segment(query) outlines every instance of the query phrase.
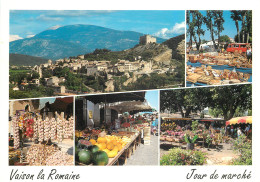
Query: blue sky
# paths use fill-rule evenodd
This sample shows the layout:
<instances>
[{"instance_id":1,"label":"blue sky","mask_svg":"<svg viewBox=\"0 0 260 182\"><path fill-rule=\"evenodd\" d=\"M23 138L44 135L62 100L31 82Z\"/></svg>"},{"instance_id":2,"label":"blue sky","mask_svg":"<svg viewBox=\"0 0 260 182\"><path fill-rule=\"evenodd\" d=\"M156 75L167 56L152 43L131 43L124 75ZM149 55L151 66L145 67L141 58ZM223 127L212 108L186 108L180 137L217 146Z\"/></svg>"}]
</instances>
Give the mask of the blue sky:
<instances>
[{"instance_id":1,"label":"blue sky","mask_svg":"<svg viewBox=\"0 0 260 182\"><path fill-rule=\"evenodd\" d=\"M185 33L185 11L163 11L155 10L151 11L145 10L126 10L122 11L102 10L59 10L10 10L10 38L17 39L21 38L25 38L34 36L34 35L52 27L57 27L66 25L79 24L88 24L101 26L118 30L129 30L149 34L155 35L164 38L168 38Z\"/></svg>"},{"instance_id":2,"label":"blue sky","mask_svg":"<svg viewBox=\"0 0 260 182\"><path fill-rule=\"evenodd\" d=\"M159 102L158 104L159 91L155 90L150 90L152 91L146 91L146 93L145 98L151 107L157 109L155 110L159 111Z\"/></svg>"},{"instance_id":3,"label":"blue sky","mask_svg":"<svg viewBox=\"0 0 260 182\"><path fill-rule=\"evenodd\" d=\"M42 98L44 99L40 99L40 109L42 109L48 101L50 104L51 104L55 102L56 98Z\"/></svg>"},{"instance_id":4,"label":"blue sky","mask_svg":"<svg viewBox=\"0 0 260 182\"><path fill-rule=\"evenodd\" d=\"M236 29L235 22L230 18L231 14L231 12L226 10L224 11L223 12L223 17L225 21L223 26L224 28L224 29L221 33L220 35L228 35L229 37L234 39L235 36L237 31ZM210 31L208 30L207 29L206 25L203 25L202 28L207 31L205 31L205 35L200 38L207 40L211 40L210 35ZM202 16L206 16L206 11L199 11L204 15ZM214 35L215 39L217 39L217 35ZM241 22L239 23L240 25L240 30L241 28ZM189 40L189 37L187 37L187 40Z\"/></svg>"}]
</instances>

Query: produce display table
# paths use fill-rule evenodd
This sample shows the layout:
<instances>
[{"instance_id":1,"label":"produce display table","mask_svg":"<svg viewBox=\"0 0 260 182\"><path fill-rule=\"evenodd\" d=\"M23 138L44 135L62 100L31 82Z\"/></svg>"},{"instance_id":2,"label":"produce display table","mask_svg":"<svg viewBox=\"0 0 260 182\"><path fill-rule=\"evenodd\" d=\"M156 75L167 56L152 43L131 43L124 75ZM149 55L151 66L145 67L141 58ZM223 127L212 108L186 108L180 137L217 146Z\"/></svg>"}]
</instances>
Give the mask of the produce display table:
<instances>
[{"instance_id":1,"label":"produce display table","mask_svg":"<svg viewBox=\"0 0 260 182\"><path fill-rule=\"evenodd\" d=\"M187 65L191 65L193 67L201 67L202 65L211 66L213 70L214 69L221 70L227 69L232 71L234 68L239 72L247 73L252 74L252 68L238 68L233 66L223 65L219 66L221 65L211 65L199 63L200 62L195 63L187 62Z\"/></svg>"},{"instance_id":2,"label":"produce display table","mask_svg":"<svg viewBox=\"0 0 260 182\"><path fill-rule=\"evenodd\" d=\"M125 165L127 161L127 157L128 159L132 153L136 148L136 146L140 144L141 140L140 132L137 133L139 134L132 136L131 140L132 141L128 143L114 158L109 158L109 162L108 162L107 166L118 165L119 165L119 159L124 160Z\"/></svg>"},{"instance_id":3,"label":"produce display table","mask_svg":"<svg viewBox=\"0 0 260 182\"><path fill-rule=\"evenodd\" d=\"M114 158L109 158L109 160L107 166L118 165L119 165L119 160L123 160L126 165L127 160L134 151L139 144L140 146L141 140L141 134L139 131L138 133L132 136L131 138L131 142L130 142L123 148L122 148ZM85 166L85 164L81 163L76 161L76 165ZM88 166L92 166L94 164L91 164Z\"/></svg>"}]
</instances>

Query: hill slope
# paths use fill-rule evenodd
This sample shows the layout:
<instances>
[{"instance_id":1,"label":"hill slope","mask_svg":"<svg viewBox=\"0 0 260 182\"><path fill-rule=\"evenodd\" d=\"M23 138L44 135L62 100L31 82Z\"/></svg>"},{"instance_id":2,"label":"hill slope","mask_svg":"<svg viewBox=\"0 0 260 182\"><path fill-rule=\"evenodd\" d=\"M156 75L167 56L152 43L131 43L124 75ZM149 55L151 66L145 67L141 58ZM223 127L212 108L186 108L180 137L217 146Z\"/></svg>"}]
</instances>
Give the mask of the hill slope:
<instances>
[{"instance_id":1,"label":"hill slope","mask_svg":"<svg viewBox=\"0 0 260 182\"><path fill-rule=\"evenodd\" d=\"M23 66L21 65L28 66L32 66L42 64L47 62L47 59L42 58L38 57L31 56L27 55L17 54L9 54L9 58L10 62L9 60L10 65Z\"/></svg>"},{"instance_id":2,"label":"hill slope","mask_svg":"<svg viewBox=\"0 0 260 182\"><path fill-rule=\"evenodd\" d=\"M98 48L99 49L105 48L114 51L119 51L131 48L139 43L139 37L144 34L136 32L130 31L120 31L93 25L67 25L54 30L50 29L42 32L38 34L33 37L10 42L10 53L24 54L52 59L56 59L61 58L68 57L91 52ZM157 42L161 43L165 41L165 39L157 38Z\"/></svg>"},{"instance_id":3,"label":"hill slope","mask_svg":"<svg viewBox=\"0 0 260 182\"><path fill-rule=\"evenodd\" d=\"M134 61L137 56L141 56L143 60L147 60L152 59L159 62L165 61L169 61L171 59L184 60L185 56L185 38L184 34L172 38L167 40L161 44L156 43L152 43L145 45L136 45L135 47L122 51L111 51L104 49L98 49L91 53L85 54L85 59L92 60L112 60L116 62L119 59L124 59L132 61Z\"/></svg>"},{"instance_id":4,"label":"hill slope","mask_svg":"<svg viewBox=\"0 0 260 182\"><path fill-rule=\"evenodd\" d=\"M178 36L177 36L169 39L164 42L163 43L163 44L168 46L171 50L172 48L172 57L173 59L177 59L181 60L185 59L185 34L183 34Z\"/></svg>"}]
</instances>

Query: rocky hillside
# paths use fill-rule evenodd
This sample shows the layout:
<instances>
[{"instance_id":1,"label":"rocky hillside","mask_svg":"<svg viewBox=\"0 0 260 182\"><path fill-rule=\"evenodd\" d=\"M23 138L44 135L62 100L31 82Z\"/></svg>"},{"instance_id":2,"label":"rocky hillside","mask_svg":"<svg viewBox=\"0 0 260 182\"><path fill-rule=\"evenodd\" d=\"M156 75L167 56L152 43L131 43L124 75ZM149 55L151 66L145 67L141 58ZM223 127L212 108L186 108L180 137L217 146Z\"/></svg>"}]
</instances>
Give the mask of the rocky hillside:
<instances>
[{"instance_id":1,"label":"rocky hillside","mask_svg":"<svg viewBox=\"0 0 260 182\"><path fill-rule=\"evenodd\" d=\"M171 50L172 48L172 58L175 59L181 60L185 59L185 35L183 34L178 36L177 36L167 40L168 41L163 42L163 44L168 46Z\"/></svg>"},{"instance_id":2,"label":"rocky hillside","mask_svg":"<svg viewBox=\"0 0 260 182\"><path fill-rule=\"evenodd\" d=\"M133 55L134 57L139 56L140 56L145 60L153 59L154 61L159 62L170 61L171 57L172 50L170 49L165 45L164 44L150 43L151 44L144 45L140 45L126 51L124 52L129 55Z\"/></svg>"}]
</instances>

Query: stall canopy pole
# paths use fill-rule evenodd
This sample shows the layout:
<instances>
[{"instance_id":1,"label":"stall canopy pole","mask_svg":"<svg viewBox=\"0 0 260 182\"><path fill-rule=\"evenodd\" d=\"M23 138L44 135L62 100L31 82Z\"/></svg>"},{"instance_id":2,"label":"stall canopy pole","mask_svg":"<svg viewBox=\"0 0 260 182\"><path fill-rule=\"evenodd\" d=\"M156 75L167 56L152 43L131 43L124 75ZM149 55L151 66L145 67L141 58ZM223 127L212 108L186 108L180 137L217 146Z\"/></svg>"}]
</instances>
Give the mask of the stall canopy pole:
<instances>
[{"instance_id":1,"label":"stall canopy pole","mask_svg":"<svg viewBox=\"0 0 260 182\"><path fill-rule=\"evenodd\" d=\"M106 122L106 109L107 99L105 94L105 99L104 112L104 125Z\"/></svg>"},{"instance_id":2,"label":"stall canopy pole","mask_svg":"<svg viewBox=\"0 0 260 182\"><path fill-rule=\"evenodd\" d=\"M85 97L83 100L83 120L86 128L87 124L87 101Z\"/></svg>"}]
</instances>

